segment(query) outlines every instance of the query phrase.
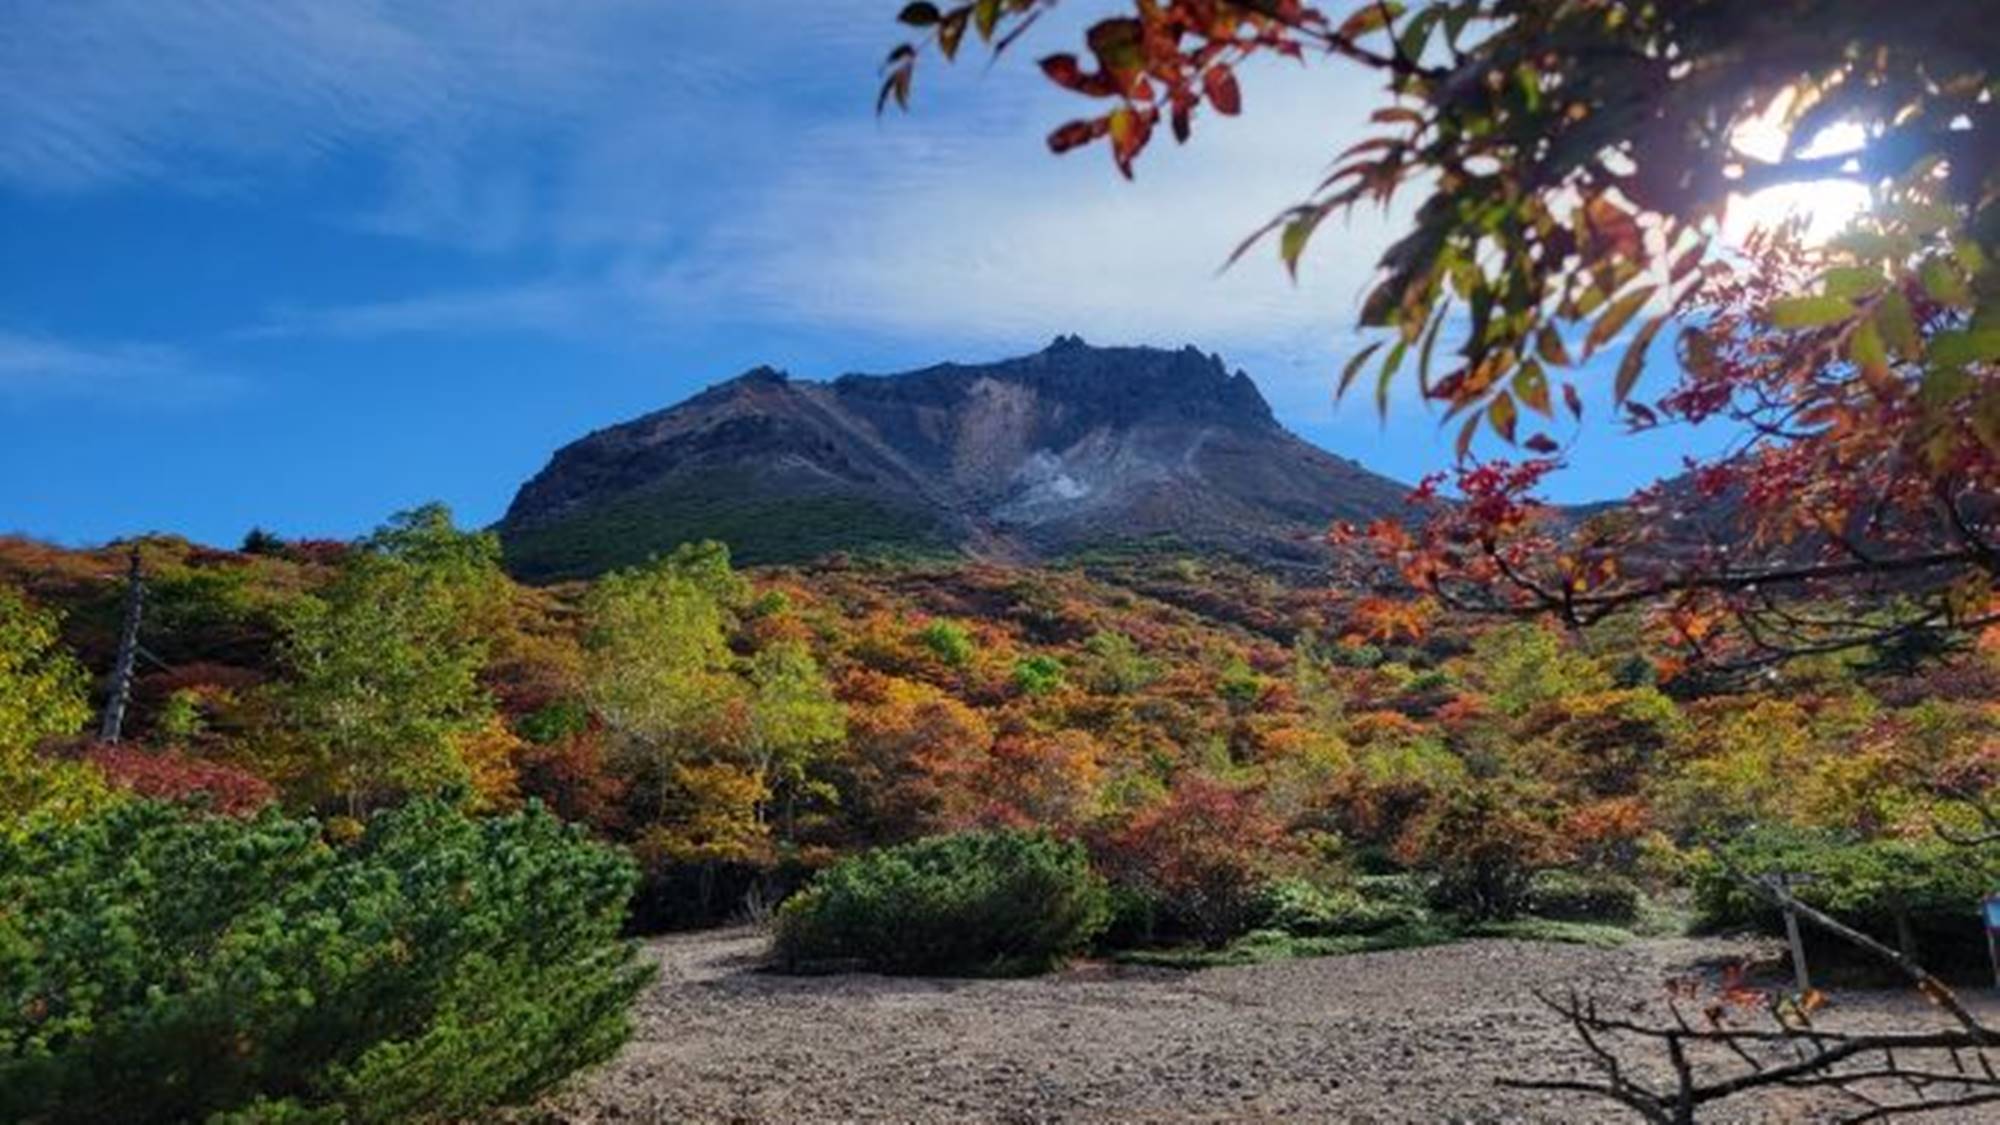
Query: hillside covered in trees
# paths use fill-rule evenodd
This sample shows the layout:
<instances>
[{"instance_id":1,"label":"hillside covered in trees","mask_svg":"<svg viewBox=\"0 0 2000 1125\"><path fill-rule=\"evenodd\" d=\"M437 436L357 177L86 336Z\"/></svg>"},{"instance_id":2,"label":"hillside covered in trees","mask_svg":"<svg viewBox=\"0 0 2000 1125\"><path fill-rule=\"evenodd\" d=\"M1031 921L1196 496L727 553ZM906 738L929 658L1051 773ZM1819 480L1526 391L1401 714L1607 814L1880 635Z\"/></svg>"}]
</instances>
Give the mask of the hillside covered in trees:
<instances>
[{"instance_id":1,"label":"hillside covered in trees","mask_svg":"<svg viewBox=\"0 0 2000 1125\"><path fill-rule=\"evenodd\" d=\"M1268 198L1251 174L1307 151L1302 196L1212 255L1233 264L1260 247L1294 280L1373 231L1328 385L1370 399L1387 426L1426 409L1453 453L1406 489L1285 431L1247 376L1194 349L1094 348L1060 335L1042 352L977 367L797 382L766 367L562 447L491 532L457 526L441 504L395 514L354 540L289 539L253 530L234 551L163 534L78 549L0 537L0 1123L202 1122L206 1125L492 1120L505 1107L734 1120L800 1106L953 1120L1085 1112L1059 1096L1123 1083L1167 1116L1490 1116L1493 1086L1562 1121L1609 1102L1658 1125L1742 1112L1781 1119L1876 1120L2000 1105L2000 1020L1990 998L1961 997L2000 958L2000 26L1966 0L912 0L881 11L877 116L949 63L1000 59L1031 30L1051 47L1033 65L1069 106L1043 136L1051 152L1107 156L1110 170L1185 177L1203 156L1159 158L1246 114L1265 72L1312 63L1374 82L1319 87L1240 133L1176 207L1149 188L1085 194L1069 178L1021 182L985 158L1049 103L1001 79L943 100L948 122L872 149L814 60L852 62L852 12L385 6L340 15L130 5L103 13L23 11L16 112L0 140L0 217L24 245L20 311L0 328L12 477L32 482L23 518L70 543L158 520L232 535L251 512L356 529L422 470L423 486L560 399L621 414L658 402L575 376L607 360L627 374L668 348L746 362L960 354L973 334L1125 324L1157 341L1215 327L1236 347L1294 338L1292 314L1251 290L1175 289L1163 264L1206 254L1223 204ZM991 1037L1033 1042L937 1086L899 1021L947 1053ZM997 1006L1012 1023L963 1022L981 987L894 978L1049 976ZM1581 436L1608 422L1677 460L1641 471ZM661 1039L705 1027L728 1064L680 1067ZM638 1076L638 1096L557 1090L572 1074ZM1375 1060L1366 1097L1342 1089L1351 1059ZM1835 988L1898 981L1906 1004ZM1580 512L1556 496L1630 494Z\"/></svg>"},{"instance_id":2,"label":"hillside covered in trees","mask_svg":"<svg viewBox=\"0 0 2000 1125\"><path fill-rule=\"evenodd\" d=\"M1570 635L1535 623L1435 622L1420 637L1389 631L1353 599L1205 558L1108 554L1053 568L845 563L738 571L720 546L697 546L590 583L531 588L506 579L491 535L458 530L437 506L402 515L356 544L252 538L240 552L160 538L136 541L149 594L126 740L113 747L82 738L90 685L111 667L123 601L124 544L77 552L17 539L0 542L9 629L36 639L39 654L8 674L40 677L35 717L9 716L9 812L73 817L121 792L199 801L231 817L272 805L357 833L370 812L425 795L488 813L537 803L632 851L643 873L633 918L643 928L706 925L779 897L839 856L961 829L1038 827L1081 841L1114 890L1114 927L1128 944L1225 943L1255 927L1274 885L1340 898L1386 874L1417 880L1433 905L1473 919L1506 919L1530 910L1537 888L1601 892L1628 923L1638 891L1665 897L1702 873L1704 848L1720 840L1791 850L1816 840L1847 862L1882 865L1881 883L1854 886L1852 912L1964 947L1981 875L1931 833L1936 821L1971 816L1951 798L1985 791L2000 768L2000 668L1990 650L1917 665L1869 655L1797 661L1748 683L1709 683L1648 660L1625 621ZM1891 901L1930 879L1965 887Z\"/></svg>"}]
</instances>

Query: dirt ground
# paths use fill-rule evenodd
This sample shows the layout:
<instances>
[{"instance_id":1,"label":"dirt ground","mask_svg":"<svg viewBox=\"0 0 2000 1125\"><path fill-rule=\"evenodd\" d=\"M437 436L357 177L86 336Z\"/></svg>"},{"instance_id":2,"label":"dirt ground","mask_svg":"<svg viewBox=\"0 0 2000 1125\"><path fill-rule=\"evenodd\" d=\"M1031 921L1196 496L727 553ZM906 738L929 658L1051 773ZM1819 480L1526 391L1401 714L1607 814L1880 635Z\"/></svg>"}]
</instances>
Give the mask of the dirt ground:
<instances>
[{"instance_id":1,"label":"dirt ground","mask_svg":"<svg viewBox=\"0 0 2000 1125\"><path fill-rule=\"evenodd\" d=\"M1569 1030L1534 1000L1535 988L1573 988L1628 1005L1660 997L1665 979L1739 958L1749 947L1716 940L1661 939L1609 951L1559 944L1495 941L1193 972L1088 964L1038 979L995 981L885 978L871 974L792 978L759 971L765 939L751 930L673 936L648 945L662 975L641 1003L636 1034L621 1055L548 1103L549 1117L560 1122L776 1122L1537 1121L1584 1122L1638 1120L1608 1101L1498 1087L1497 1078L1587 1075L1589 1062ZM1822 1020L1834 1026L1921 1015L1922 1000L1899 994L1842 994ZM1825 1105L1763 1102L1713 1115L1716 1121L1833 1120ZM1973 998L1982 1012L2000 1018L2000 1003L1989 994ZM1999 1113L1924 1119L2000 1121Z\"/></svg>"}]
</instances>

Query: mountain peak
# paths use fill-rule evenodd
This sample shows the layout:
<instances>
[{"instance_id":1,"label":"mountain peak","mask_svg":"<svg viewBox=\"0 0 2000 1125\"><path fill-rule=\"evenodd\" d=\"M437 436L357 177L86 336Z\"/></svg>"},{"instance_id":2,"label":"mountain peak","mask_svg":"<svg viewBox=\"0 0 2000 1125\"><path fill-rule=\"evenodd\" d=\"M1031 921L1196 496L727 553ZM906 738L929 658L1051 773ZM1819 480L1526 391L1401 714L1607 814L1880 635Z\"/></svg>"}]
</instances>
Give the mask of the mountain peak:
<instances>
[{"instance_id":1,"label":"mountain peak","mask_svg":"<svg viewBox=\"0 0 2000 1125\"><path fill-rule=\"evenodd\" d=\"M675 406L593 434L564 448L520 490L499 527L513 567L531 578L585 574L639 560L688 539L723 538L745 562L796 561L831 550L888 549L1037 557L1132 540L1168 540L1180 545L1313 564L1322 557L1314 544L1330 520L1374 518L1400 506L1405 488L1306 444L1279 425L1251 377L1198 348L1098 347L1072 333L1033 354L986 364L942 364L898 375L846 375L827 383L795 381L768 366L753 369Z\"/></svg>"},{"instance_id":2,"label":"mountain peak","mask_svg":"<svg viewBox=\"0 0 2000 1125\"><path fill-rule=\"evenodd\" d=\"M784 371L765 365L760 365L744 372L736 377L731 382L749 385L783 385L789 382L789 375Z\"/></svg>"}]
</instances>

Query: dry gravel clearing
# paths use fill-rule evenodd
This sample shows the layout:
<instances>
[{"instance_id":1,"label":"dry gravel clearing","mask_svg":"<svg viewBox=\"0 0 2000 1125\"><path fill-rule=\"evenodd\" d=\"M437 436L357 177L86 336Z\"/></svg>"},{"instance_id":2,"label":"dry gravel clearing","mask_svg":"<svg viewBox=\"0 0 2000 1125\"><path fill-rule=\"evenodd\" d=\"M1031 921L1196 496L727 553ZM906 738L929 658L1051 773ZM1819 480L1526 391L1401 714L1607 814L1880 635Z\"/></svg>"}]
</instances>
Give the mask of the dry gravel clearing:
<instances>
[{"instance_id":1,"label":"dry gravel clearing","mask_svg":"<svg viewBox=\"0 0 2000 1125\"><path fill-rule=\"evenodd\" d=\"M620 1056L548 1106L558 1122L720 1122L1589 1121L1627 1120L1611 1103L1500 1089L1495 1078L1582 1072L1577 1044L1530 995L1536 986L1578 987L1606 997L1653 998L1666 978L1747 948L1715 940L1649 940L1616 950L1511 941L1475 941L1435 948L1293 961L1201 972L1086 965L1046 978L999 982L863 976L787 977L758 971L763 936L742 930L671 937L650 945L662 976L641 1003L636 1036ZM1871 1020L1914 1003L1908 996L1844 997L1838 1019ZM1715 1120L1808 1120L1804 1107L1765 1104ZM1981 1010L2000 1017L2000 1003L1981 997Z\"/></svg>"}]
</instances>

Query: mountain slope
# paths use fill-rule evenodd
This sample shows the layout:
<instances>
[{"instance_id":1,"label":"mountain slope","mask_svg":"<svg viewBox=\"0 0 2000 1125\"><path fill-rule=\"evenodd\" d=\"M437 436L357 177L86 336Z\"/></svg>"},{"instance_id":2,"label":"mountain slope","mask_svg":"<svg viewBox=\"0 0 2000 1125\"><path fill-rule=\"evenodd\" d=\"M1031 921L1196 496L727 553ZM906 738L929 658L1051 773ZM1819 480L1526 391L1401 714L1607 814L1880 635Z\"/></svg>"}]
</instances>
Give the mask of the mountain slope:
<instances>
[{"instance_id":1,"label":"mountain slope","mask_svg":"<svg viewBox=\"0 0 2000 1125\"><path fill-rule=\"evenodd\" d=\"M534 579L583 575L642 559L687 539L721 538L747 563L796 561L835 550L946 553L1025 559L1148 540L1236 553L1269 562L1314 563L1321 555L1313 539L1334 519L1366 520L1399 509L1407 488L1308 444L1279 425L1248 376L1192 349L1096 348L1066 336L1035 354L984 365L947 364L892 376L847 375L828 383L798 381L766 368L749 372L664 410L594 433L562 449L520 490L499 526L512 568Z\"/></svg>"}]
</instances>

